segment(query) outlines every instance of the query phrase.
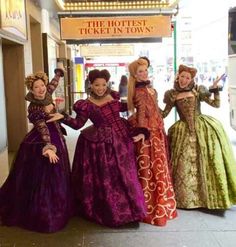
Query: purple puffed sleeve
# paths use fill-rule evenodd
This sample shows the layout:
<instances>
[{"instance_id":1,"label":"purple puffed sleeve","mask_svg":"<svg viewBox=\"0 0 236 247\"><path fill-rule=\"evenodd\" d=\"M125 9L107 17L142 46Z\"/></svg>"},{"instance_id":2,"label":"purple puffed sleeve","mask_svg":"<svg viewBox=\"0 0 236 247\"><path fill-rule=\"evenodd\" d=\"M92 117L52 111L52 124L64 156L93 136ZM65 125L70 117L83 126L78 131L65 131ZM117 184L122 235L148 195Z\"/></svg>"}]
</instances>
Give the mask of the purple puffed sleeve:
<instances>
[{"instance_id":1,"label":"purple puffed sleeve","mask_svg":"<svg viewBox=\"0 0 236 247\"><path fill-rule=\"evenodd\" d=\"M113 99L115 99L119 101L119 104L120 112L124 112L128 111L127 102L121 102L120 99L120 95L119 93L115 91L111 91L111 95Z\"/></svg>"},{"instance_id":2,"label":"purple puffed sleeve","mask_svg":"<svg viewBox=\"0 0 236 247\"><path fill-rule=\"evenodd\" d=\"M55 69L55 74L52 80L48 83L47 87L47 91L51 94L55 91L59 83L60 80L61 79L59 78L64 76L64 72L60 69Z\"/></svg>"},{"instance_id":3,"label":"purple puffed sleeve","mask_svg":"<svg viewBox=\"0 0 236 247\"><path fill-rule=\"evenodd\" d=\"M73 118L68 115L64 114L64 118L61 122L67 125L76 130L80 129L86 123L88 119L89 112L88 108L88 104L87 100L79 100L74 104L73 109L76 113L76 117L74 118Z\"/></svg>"}]
</instances>

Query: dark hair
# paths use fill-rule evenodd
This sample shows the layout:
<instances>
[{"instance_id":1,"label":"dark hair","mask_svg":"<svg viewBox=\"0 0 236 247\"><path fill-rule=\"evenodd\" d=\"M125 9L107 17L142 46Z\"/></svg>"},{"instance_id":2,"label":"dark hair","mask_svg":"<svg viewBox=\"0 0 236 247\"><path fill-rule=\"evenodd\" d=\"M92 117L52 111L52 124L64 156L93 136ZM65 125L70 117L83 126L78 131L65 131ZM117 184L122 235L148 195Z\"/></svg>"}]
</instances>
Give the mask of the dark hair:
<instances>
[{"instance_id":1,"label":"dark hair","mask_svg":"<svg viewBox=\"0 0 236 247\"><path fill-rule=\"evenodd\" d=\"M120 85L127 85L128 81L128 79L126 75L122 75L120 81Z\"/></svg>"},{"instance_id":2,"label":"dark hair","mask_svg":"<svg viewBox=\"0 0 236 247\"><path fill-rule=\"evenodd\" d=\"M139 57L147 61L148 65L149 68L150 66L150 60L147 58L149 57L143 56L141 57Z\"/></svg>"},{"instance_id":3,"label":"dark hair","mask_svg":"<svg viewBox=\"0 0 236 247\"><path fill-rule=\"evenodd\" d=\"M106 82L108 82L110 78L110 74L108 70L104 69L104 70L93 69L95 70L91 70L88 75L89 80L91 84L98 78L102 78L106 80Z\"/></svg>"}]
</instances>

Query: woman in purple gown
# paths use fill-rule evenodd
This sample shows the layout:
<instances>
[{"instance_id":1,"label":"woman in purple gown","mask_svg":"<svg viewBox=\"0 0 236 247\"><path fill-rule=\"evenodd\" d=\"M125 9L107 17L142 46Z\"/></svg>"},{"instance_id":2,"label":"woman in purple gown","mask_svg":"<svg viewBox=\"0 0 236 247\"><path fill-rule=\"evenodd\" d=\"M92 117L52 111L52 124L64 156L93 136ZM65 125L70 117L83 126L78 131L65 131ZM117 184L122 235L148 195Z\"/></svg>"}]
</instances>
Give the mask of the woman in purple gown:
<instances>
[{"instance_id":1,"label":"woman in purple gown","mask_svg":"<svg viewBox=\"0 0 236 247\"><path fill-rule=\"evenodd\" d=\"M29 92L26 96L26 100L30 102L28 109L28 116L29 120L34 126L32 130L27 134L20 146L8 178L0 189L0 219L3 225L12 226L19 226L33 231L44 232L54 232L63 229L72 213L72 208L71 175L68 154L61 127L58 122L47 123L46 121L50 118L49 114L55 112L55 108L52 99L51 95L56 88L60 78L63 74L63 70L55 69L55 76L48 85L48 79L45 73L39 72L26 78L25 82Z\"/></svg>"},{"instance_id":2,"label":"woman in purple gown","mask_svg":"<svg viewBox=\"0 0 236 247\"><path fill-rule=\"evenodd\" d=\"M72 173L72 177L73 187L75 191L78 213L86 218L107 226L114 227L131 222L142 220L146 214L146 210L144 200L144 196L138 180L133 141L137 141L146 134L144 129L130 130L127 121L119 116L121 111L127 111L127 105L120 103L118 93L109 90L107 86L110 76L108 70L92 70L89 74L89 78L91 85L91 95L85 100L79 100L74 105L74 110L76 113L76 119L66 115L63 123L75 129L81 128L89 118L93 123L93 125L81 131L81 133L78 139L73 162Z\"/></svg>"}]
</instances>

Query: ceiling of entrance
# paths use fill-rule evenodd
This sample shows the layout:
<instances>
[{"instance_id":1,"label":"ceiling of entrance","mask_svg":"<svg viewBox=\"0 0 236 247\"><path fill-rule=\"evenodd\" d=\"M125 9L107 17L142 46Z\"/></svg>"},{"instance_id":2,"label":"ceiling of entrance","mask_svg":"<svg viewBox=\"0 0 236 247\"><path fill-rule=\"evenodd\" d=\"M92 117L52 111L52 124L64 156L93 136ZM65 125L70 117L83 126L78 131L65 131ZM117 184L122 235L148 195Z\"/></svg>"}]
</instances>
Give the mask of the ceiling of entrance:
<instances>
[{"instance_id":1,"label":"ceiling of entrance","mask_svg":"<svg viewBox=\"0 0 236 247\"><path fill-rule=\"evenodd\" d=\"M177 9L179 0L122 0L105 0L101 1L95 0L55 0L55 1L62 11L77 12L110 12L110 11L114 12L118 11L129 12L134 12L143 13L152 11L153 12L163 13L170 12Z\"/></svg>"},{"instance_id":2,"label":"ceiling of entrance","mask_svg":"<svg viewBox=\"0 0 236 247\"><path fill-rule=\"evenodd\" d=\"M178 8L179 0L118 0L64 0L31 0L35 5L48 10L52 19L58 19L58 14L67 15L91 15L102 14L106 15L113 14L137 14L161 14L176 15L178 12Z\"/></svg>"}]
</instances>

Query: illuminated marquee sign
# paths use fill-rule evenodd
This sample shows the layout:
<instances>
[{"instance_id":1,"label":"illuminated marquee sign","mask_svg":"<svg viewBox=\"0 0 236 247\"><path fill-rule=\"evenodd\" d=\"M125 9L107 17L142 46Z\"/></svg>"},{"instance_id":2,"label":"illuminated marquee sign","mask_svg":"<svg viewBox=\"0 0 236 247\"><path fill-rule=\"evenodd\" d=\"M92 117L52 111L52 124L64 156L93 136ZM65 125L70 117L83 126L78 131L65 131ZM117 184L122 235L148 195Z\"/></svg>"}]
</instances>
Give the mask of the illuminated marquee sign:
<instances>
[{"instance_id":1,"label":"illuminated marquee sign","mask_svg":"<svg viewBox=\"0 0 236 247\"><path fill-rule=\"evenodd\" d=\"M171 17L159 15L160 16L141 16L135 17L131 16L127 17L102 17L86 18L66 17L60 19L61 35L61 39L66 40L98 39L116 39L139 38L150 37L148 38L157 37L167 37L171 36Z\"/></svg>"}]
</instances>

